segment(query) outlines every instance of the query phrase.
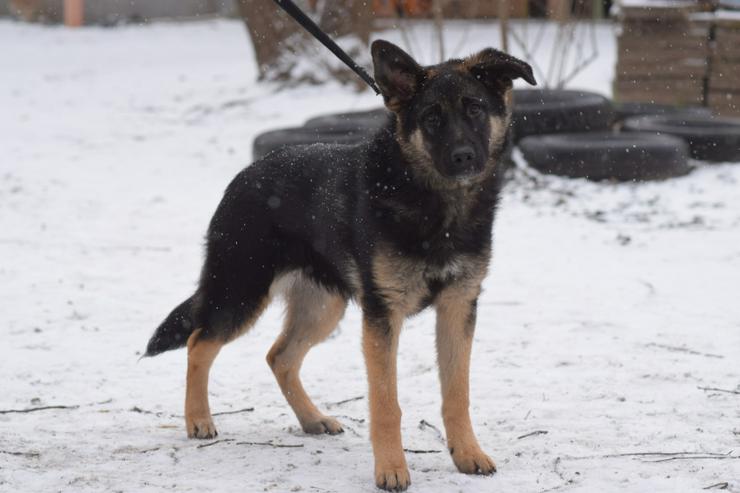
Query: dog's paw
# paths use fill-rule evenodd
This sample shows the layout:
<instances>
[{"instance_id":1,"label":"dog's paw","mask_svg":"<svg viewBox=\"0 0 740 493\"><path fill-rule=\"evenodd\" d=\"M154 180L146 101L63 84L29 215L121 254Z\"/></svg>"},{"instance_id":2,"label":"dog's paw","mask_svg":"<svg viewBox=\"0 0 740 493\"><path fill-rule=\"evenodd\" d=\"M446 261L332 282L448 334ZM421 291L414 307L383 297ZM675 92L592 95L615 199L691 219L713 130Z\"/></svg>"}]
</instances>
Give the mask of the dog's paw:
<instances>
[{"instance_id":1,"label":"dog's paw","mask_svg":"<svg viewBox=\"0 0 740 493\"><path fill-rule=\"evenodd\" d=\"M390 466L380 467L376 466L375 476L376 486L381 489L388 491L393 491L397 492L406 490L411 483L409 471L405 463L395 466Z\"/></svg>"},{"instance_id":2,"label":"dog's paw","mask_svg":"<svg viewBox=\"0 0 740 493\"><path fill-rule=\"evenodd\" d=\"M312 434L323 434L336 435L344 432L342 425L336 419L322 415L313 420L300 423L305 433Z\"/></svg>"},{"instance_id":3,"label":"dog's paw","mask_svg":"<svg viewBox=\"0 0 740 493\"><path fill-rule=\"evenodd\" d=\"M456 466L460 472L467 474L492 475L496 472L496 466L493 460L478 447L472 447L468 448L455 448L451 449L451 455Z\"/></svg>"},{"instance_id":4,"label":"dog's paw","mask_svg":"<svg viewBox=\"0 0 740 493\"><path fill-rule=\"evenodd\" d=\"M186 425L188 436L189 438L208 439L216 437L218 433L211 417L204 417L194 418L186 417Z\"/></svg>"}]
</instances>

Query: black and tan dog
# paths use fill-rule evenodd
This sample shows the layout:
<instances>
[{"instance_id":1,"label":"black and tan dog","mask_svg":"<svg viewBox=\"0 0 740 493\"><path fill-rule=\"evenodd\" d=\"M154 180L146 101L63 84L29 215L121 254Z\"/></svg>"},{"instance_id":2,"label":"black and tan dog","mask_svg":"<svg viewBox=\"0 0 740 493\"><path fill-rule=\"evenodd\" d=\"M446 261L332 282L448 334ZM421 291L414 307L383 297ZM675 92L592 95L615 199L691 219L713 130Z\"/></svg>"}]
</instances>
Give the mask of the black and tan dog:
<instances>
[{"instance_id":1,"label":"black and tan dog","mask_svg":"<svg viewBox=\"0 0 740 493\"><path fill-rule=\"evenodd\" d=\"M404 490L410 482L400 431L401 413L397 400L396 357L399 335L404 319L432 305L437 311L437 348L443 400L442 412L450 453L458 469L465 473L492 474L496 465L480 448L469 418L468 376L477 300L491 255L492 223L503 176L500 158L507 141L512 81L519 77L535 85L530 65L491 48L464 59L424 68L394 44L377 40L372 47L375 74L386 104L395 116L369 143L355 146L312 145L276 151L240 172L226 190L208 229L205 261L196 293L173 310L149 341L147 356L187 345L188 359L185 413L188 436L207 439L216 435L207 395L209 369L222 346L249 330L278 291L286 294L287 314L283 330L266 357L281 389L306 433L342 433L341 423L321 413L306 394L298 374L307 351L329 335L342 317L349 299L356 301L363 310L363 347L369 381L370 433L375 459L375 484L387 490Z\"/></svg>"}]
</instances>

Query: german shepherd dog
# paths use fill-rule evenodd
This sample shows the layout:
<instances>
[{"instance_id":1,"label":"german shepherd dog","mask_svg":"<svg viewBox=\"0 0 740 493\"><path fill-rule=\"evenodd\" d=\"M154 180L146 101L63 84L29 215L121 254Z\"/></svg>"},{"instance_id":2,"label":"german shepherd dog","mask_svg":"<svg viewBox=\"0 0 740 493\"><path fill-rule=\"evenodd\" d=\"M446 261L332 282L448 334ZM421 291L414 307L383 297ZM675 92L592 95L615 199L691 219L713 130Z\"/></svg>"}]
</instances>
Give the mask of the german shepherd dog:
<instances>
[{"instance_id":1,"label":"german shepherd dog","mask_svg":"<svg viewBox=\"0 0 740 493\"><path fill-rule=\"evenodd\" d=\"M399 336L404 319L432 305L436 310L436 342L443 400L442 411L449 450L457 469L468 474L493 474L496 465L480 448L469 419L469 363L478 299L491 255L493 219L504 175L501 160L509 128L512 81L519 78L536 85L530 65L497 50L486 49L465 59L453 59L438 65L422 67L396 45L380 40L371 44L374 72L386 105L393 114L385 127L365 143L353 146L317 145L285 148L270 154L240 172L227 188L208 228L205 260L196 292L171 312L148 342L147 357L186 345L188 352L185 416L188 437L211 438L217 435L208 402L209 369L222 346L248 331L278 292L285 295L287 306L284 328L266 357L283 393L306 434L342 433L342 424L318 410L303 388L298 373L308 349L328 337L341 319L349 300L354 300L363 311L362 343L369 383L370 433L375 462L375 482L380 489L403 491L411 483L400 432L401 412L397 400L396 359Z\"/></svg>"}]
</instances>

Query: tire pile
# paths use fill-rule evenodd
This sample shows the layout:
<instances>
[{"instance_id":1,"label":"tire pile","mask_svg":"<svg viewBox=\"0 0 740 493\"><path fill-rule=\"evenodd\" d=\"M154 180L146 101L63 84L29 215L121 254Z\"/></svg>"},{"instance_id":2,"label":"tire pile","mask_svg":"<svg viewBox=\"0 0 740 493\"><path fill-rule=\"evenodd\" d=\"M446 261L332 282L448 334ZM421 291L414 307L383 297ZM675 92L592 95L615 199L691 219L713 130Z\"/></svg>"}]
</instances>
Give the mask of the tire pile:
<instances>
[{"instance_id":1,"label":"tire pile","mask_svg":"<svg viewBox=\"0 0 740 493\"><path fill-rule=\"evenodd\" d=\"M740 162L740 119L715 117L704 107L680 107L642 103L625 103L617 106L603 96L586 91L566 90L528 90L514 90L514 105L512 119L512 143L517 145L528 165L543 173L594 180L630 181L657 180L688 174L693 168L690 159L713 162ZM386 109L380 108L367 111L324 115L308 120L303 127L275 130L261 134L254 140L253 155L256 160L276 149L289 145L320 143L355 144L371 138L392 116Z\"/></svg>"}]
</instances>

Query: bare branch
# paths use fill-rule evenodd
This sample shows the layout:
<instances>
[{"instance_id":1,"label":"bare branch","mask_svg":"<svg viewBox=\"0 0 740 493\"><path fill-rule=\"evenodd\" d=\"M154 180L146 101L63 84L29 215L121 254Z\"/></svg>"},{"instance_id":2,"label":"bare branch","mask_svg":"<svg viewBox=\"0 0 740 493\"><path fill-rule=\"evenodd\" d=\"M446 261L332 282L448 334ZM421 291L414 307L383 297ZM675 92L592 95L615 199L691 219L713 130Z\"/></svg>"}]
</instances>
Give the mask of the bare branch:
<instances>
[{"instance_id":1,"label":"bare branch","mask_svg":"<svg viewBox=\"0 0 740 493\"><path fill-rule=\"evenodd\" d=\"M246 445L263 446L267 446L275 448L302 448L305 446L302 444L277 444L273 442L269 441L270 442L236 442L235 445Z\"/></svg>"},{"instance_id":2,"label":"bare branch","mask_svg":"<svg viewBox=\"0 0 740 493\"><path fill-rule=\"evenodd\" d=\"M419 429L423 430L426 428L428 428L434 431L438 440L443 444L446 444L446 442L443 435L439 429L425 420L422 419L419 423Z\"/></svg>"},{"instance_id":3,"label":"bare branch","mask_svg":"<svg viewBox=\"0 0 740 493\"><path fill-rule=\"evenodd\" d=\"M716 354L708 353L704 353L688 348L684 346L672 346L663 344L655 343L650 343L645 346L648 347L654 347L667 350L673 352L680 352L693 355L697 355L706 357L711 358L723 359L725 356Z\"/></svg>"},{"instance_id":4,"label":"bare branch","mask_svg":"<svg viewBox=\"0 0 740 493\"><path fill-rule=\"evenodd\" d=\"M40 457L40 453L36 452L22 452L12 451L0 450L0 454L4 454L23 457L36 459Z\"/></svg>"},{"instance_id":5,"label":"bare branch","mask_svg":"<svg viewBox=\"0 0 740 493\"><path fill-rule=\"evenodd\" d=\"M0 410L0 414L23 413L27 413L39 411L58 409L66 409L70 410L77 409L81 406L77 405L67 406L61 405L54 405L50 406L46 406L38 407L23 409L16 409Z\"/></svg>"},{"instance_id":6,"label":"bare branch","mask_svg":"<svg viewBox=\"0 0 740 493\"><path fill-rule=\"evenodd\" d=\"M343 405L351 402L358 401L364 399L364 396L358 396L356 397L350 398L336 402L332 403L327 403L325 406L329 408Z\"/></svg>"},{"instance_id":7,"label":"bare branch","mask_svg":"<svg viewBox=\"0 0 740 493\"><path fill-rule=\"evenodd\" d=\"M430 450L409 449L403 448L404 452L416 454L431 454L440 453L443 451L430 449Z\"/></svg>"},{"instance_id":8,"label":"bare branch","mask_svg":"<svg viewBox=\"0 0 740 493\"><path fill-rule=\"evenodd\" d=\"M215 441L203 444L197 446L198 449L209 447L215 445L219 443L230 442L235 441L235 439L220 439Z\"/></svg>"},{"instance_id":9,"label":"bare branch","mask_svg":"<svg viewBox=\"0 0 740 493\"><path fill-rule=\"evenodd\" d=\"M235 414L254 411L254 407L251 407L242 409L238 410L230 411L225 411L214 413L213 412L212 416L217 416Z\"/></svg>"},{"instance_id":10,"label":"bare branch","mask_svg":"<svg viewBox=\"0 0 740 493\"><path fill-rule=\"evenodd\" d=\"M728 489L729 487L729 483L727 482L721 482L703 488L701 488L705 490L714 489Z\"/></svg>"},{"instance_id":11,"label":"bare branch","mask_svg":"<svg viewBox=\"0 0 740 493\"><path fill-rule=\"evenodd\" d=\"M707 387L697 386L698 389L705 391L721 392L734 394L739 395L740 395L740 391L734 390L724 389L712 387Z\"/></svg>"},{"instance_id":12,"label":"bare branch","mask_svg":"<svg viewBox=\"0 0 740 493\"><path fill-rule=\"evenodd\" d=\"M517 437L517 439L522 439L533 436L540 435L548 434L549 432L546 430L538 430L531 432Z\"/></svg>"}]
</instances>

